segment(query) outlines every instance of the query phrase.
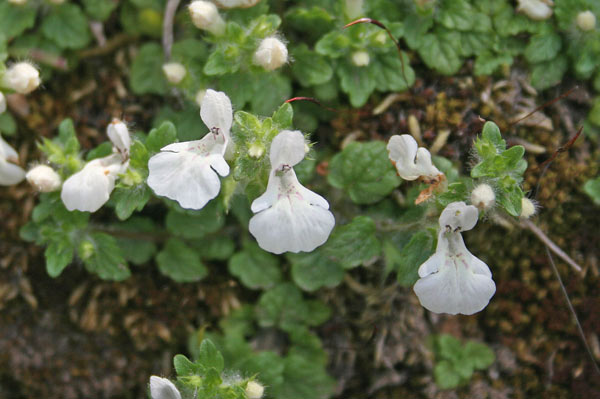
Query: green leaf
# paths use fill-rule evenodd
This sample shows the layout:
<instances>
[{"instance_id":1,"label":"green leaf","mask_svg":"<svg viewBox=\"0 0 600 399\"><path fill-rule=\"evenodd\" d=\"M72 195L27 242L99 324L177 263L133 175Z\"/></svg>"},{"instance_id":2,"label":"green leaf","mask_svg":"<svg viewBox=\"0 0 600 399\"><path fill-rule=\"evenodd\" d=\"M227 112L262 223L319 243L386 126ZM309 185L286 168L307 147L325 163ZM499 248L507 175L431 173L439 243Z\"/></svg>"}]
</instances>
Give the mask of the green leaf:
<instances>
[{"instance_id":1,"label":"green leaf","mask_svg":"<svg viewBox=\"0 0 600 399\"><path fill-rule=\"evenodd\" d=\"M46 265L47 271L50 276L54 278L60 275L66 266L70 264L74 255L74 247L69 236L65 235L55 235L45 251Z\"/></svg>"},{"instance_id":2,"label":"green leaf","mask_svg":"<svg viewBox=\"0 0 600 399\"><path fill-rule=\"evenodd\" d=\"M199 365L192 362L184 355L178 354L173 358L174 367L178 376L178 377L194 375L200 374L204 369Z\"/></svg>"},{"instance_id":3,"label":"green leaf","mask_svg":"<svg viewBox=\"0 0 600 399\"><path fill-rule=\"evenodd\" d=\"M295 285L286 282L278 285L263 293L260 298L256 309L256 313L258 322L261 327L278 327L285 331L289 331L304 325L310 316L306 302L303 300L301 291Z\"/></svg>"},{"instance_id":4,"label":"green leaf","mask_svg":"<svg viewBox=\"0 0 600 399\"><path fill-rule=\"evenodd\" d=\"M223 371L224 367L224 361L223 357L220 352L216 349L215 345L208 339L204 339L201 344L199 349L197 362L206 368L212 368L216 369L219 373Z\"/></svg>"},{"instance_id":5,"label":"green leaf","mask_svg":"<svg viewBox=\"0 0 600 399\"><path fill-rule=\"evenodd\" d=\"M216 76L228 74L235 74L238 70L240 66L240 62L237 60L237 56L235 57L228 57L223 49L218 49L211 53L204 67L203 71L206 75L211 76Z\"/></svg>"},{"instance_id":6,"label":"green leaf","mask_svg":"<svg viewBox=\"0 0 600 399\"><path fill-rule=\"evenodd\" d=\"M509 66L513 64L513 57L507 54L499 54L493 53L489 51L483 51L478 54L475 61L474 72L476 76L487 75L491 75L504 65Z\"/></svg>"},{"instance_id":7,"label":"green leaf","mask_svg":"<svg viewBox=\"0 0 600 399\"><path fill-rule=\"evenodd\" d=\"M292 91L291 82L289 78L284 75L280 74L265 73L260 76L260 78L255 77L256 83L254 94L251 98L250 101L252 112L258 115L270 115L282 105L285 101L291 97Z\"/></svg>"},{"instance_id":8,"label":"green leaf","mask_svg":"<svg viewBox=\"0 0 600 399\"><path fill-rule=\"evenodd\" d=\"M404 37L409 47L414 50L422 47L426 34L433 25L434 23L433 18L429 15L423 15L411 13L404 18Z\"/></svg>"},{"instance_id":9,"label":"green leaf","mask_svg":"<svg viewBox=\"0 0 600 399\"><path fill-rule=\"evenodd\" d=\"M141 46L137 55L132 63L130 73L130 86L135 94L145 94L149 93L163 95L167 93L169 87L163 72L162 67L164 61L162 49L157 43L147 43Z\"/></svg>"},{"instance_id":10,"label":"green leaf","mask_svg":"<svg viewBox=\"0 0 600 399\"><path fill-rule=\"evenodd\" d=\"M593 179L586 182L583 187L585 193L592 199L595 204L600 206L600 177Z\"/></svg>"},{"instance_id":11,"label":"green leaf","mask_svg":"<svg viewBox=\"0 0 600 399\"><path fill-rule=\"evenodd\" d=\"M369 204L377 202L386 196L399 186L401 181L389 160L385 142L377 141L365 143L353 142L347 145L341 153L335 155L331 160L328 180L331 185L337 188L344 189L355 203L362 204Z\"/></svg>"},{"instance_id":12,"label":"green leaf","mask_svg":"<svg viewBox=\"0 0 600 399\"><path fill-rule=\"evenodd\" d=\"M322 249L317 249L309 253L288 254L287 257L292 264L292 268L291 273L294 283L306 291L314 291L322 287L326 287L331 288L336 286L343 280L344 274L344 270L338 263L331 260L323 254Z\"/></svg>"},{"instance_id":13,"label":"green leaf","mask_svg":"<svg viewBox=\"0 0 600 399\"><path fill-rule=\"evenodd\" d=\"M63 120L60 124L58 128L59 133L58 138L59 143L62 144L65 155L77 155L80 149L80 145L74 128L73 121L69 118Z\"/></svg>"},{"instance_id":14,"label":"green leaf","mask_svg":"<svg viewBox=\"0 0 600 399\"><path fill-rule=\"evenodd\" d=\"M448 334L443 334L438 336L436 342L436 353L443 359L453 361L462 357L462 345L460 341L456 338Z\"/></svg>"},{"instance_id":15,"label":"green leaf","mask_svg":"<svg viewBox=\"0 0 600 399\"><path fill-rule=\"evenodd\" d=\"M332 58L337 58L347 53L349 48L351 44L350 38L342 31L337 29L330 32L325 35L316 43L315 48L316 52L319 54L331 57Z\"/></svg>"},{"instance_id":16,"label":"green leaf","mask_svg":"<svg viewBox=\"0 0 600 399\"><path fill-rule=\"evenodd\" d=\"M559 56L550 61L544 62L534 65L531 71L531 83L536 89L541 90L547 89L560 83L564 74L568 68L568 62L566 57L562 56Z\"/></svg>"},{"instance_id":17,"label":"green leaf","mask_svg":"<svg viewBox=\"0 0 600 399\"><path fill-rule=\"evenodd\" d=\"M9 112L5 112L0 115L0 133L6 136L12 136L16 134L17 130L17 124L13 116Z\"/></svg>"},{"instance_id":18,"label":"green leaf","mask_svg":"<svg viewBox=\"0 0 600 399\"><path fill-rule=\"evenodd\" d=\"M456 371L453 366L452 363L446 360L443 360L436 364L434 368L434 376L436 385L441 389L450 389L455 388L460 385L461 379L460 375Z\"/></svg>"},{"instance_id":19,"label":"green leaf","mask_svg":"<svg viewBox=\"0 0 600 399\"><path fill-rule=\"evenodd\" d=\"M272 397L290 399L326 399L332 396L335 382L332 378L328 376L323 366L319 367L312 361L297 355L289 355L285 360L284 379L285 383L272 390Z\"/></svg>"},{"instance_id":20,"label":"green leaf","mask_svg":"<svg viewBox=\"0 0 600 399\"><path fill-rule=\"evenodd\" d=\"M232 238L225 236L215 236L213 237L203 239L198 245L194 245L194 249L198 252L202 259L220 260L225 261L229 259L233 254L235 250L235 244Z\"/></svg>"},{"instance_id":21,"label":"green leaf","mask_svg":"<svg viewBox=\"0 0 600 399\"><path fill-rule=\"evenodd\" d=\"M273 113L272 118L273 123L277 126L279 130L289 129L293 127L293 120L294 114L292 106L290 103L284 103Z\"/></svg>"},{"instance_id":22,"label":"green leaf","mask_svg":"<svg viewBox=\"0 0 600 399\"><path fill-rule=\"evenodd\" d=\"M131 187L119 187L115 189L112 195L112 200L116 203L115 210L117 217L121 220L125 220L129 218L135 210L141 211L151 197L151 191L145 183Z\"/></svg>"},{"instance_id":23,"label":"green leaf","mask_svg":"<svg viewBox=\"0 0 600 399\"><path fill-rule=\"evenodd\" d=\"M160 151L161 148L176 141L177 139L177 132L175 126L169 121L164 121L159 127L151 130L146 140L146 146L149 152L151 153Z\"/></svg>"},{"instance_id":24,"label":"green leaf","mask_svg":"<svg viewBox=\"0 0 600 399\"><path fill-rule=\"evenodd\" d=\"M425 231L421 231L414 234L408 243L399 251L395 248L389 248L392 244L388 242L385 247L386 261L391 263L392 269L396 271L399 284L405 287L411 287L419 278L418 273L418 269L433 253L433 239L429 233Z\"/></svg>"},{"instance_id":25,"label":"green leaf","mask_svg":"<svg viewBox=\"0 0 600 399\"><path fill-rule=\"evenodd\" d=\"M84 47L91 41L91 36L89 31L87 18L79 6L68 2L52 8L52 10L43 20L41 28L44 36L52 40L60 47L70 49L79 49Z\"/></svg>"},{"instance_id":26,"label":"green leaf","mask_svg":"<svg viewBox=\"0 0 600 399\"><path fill-rule=\"evenodd\" d=\"M118 1L96 0L83 0L83 4L86 12L89 16L95 20L101 21L105 21L109 17L112 12L118 5Z\"/></svg>"},{"instance_id":27,"label":"green leaf","mask_svg":"<svg viewBox=\"0 0 600 399\"><path fill-rule=\"evenodd\" d=\"M441 2L439 10L438 21L444 26L449 29L456 30L462 30L466 31L473 30L478 25L484 23L481 18L476 18L481 15L475 11L468 1L464 0L446 0ZM490 22L488 18L487 25L490 26Z\"/></svg>"},{"instance_id":28,"label":"green leaf","mask_svg":"<svg viewBox=\"0 0 600 399\"><path fill-rule=\"evenodd\" d=\"M86 156L86 161L90 161L94 159L105 157L111 154L112 154L112 150L113 144L109 141L102 143L95 148L89 151Z\"/></svg>"},{"instance_id":29,"label":"green leaf","mask_svg":"<svg viewBox=\"0 0 600 399\"><path fill-rule=\"evenodd\" d=\"M228 264L229 272L240 279L244 286L253 289L267 289L272 287L281 281L281 272L279 266L279 262L277 257L260 249L257 244L251 242L247 242L243 251L237 253L229 260Z\"/></svg>"},{"instance_id":30,"label":"green leaf","mask_svg":"<svg viewBox=\"0 0 600 399\"><path fill-rule=\"evenodd\" d=\"M500 183L502 187L497 196L497 203L503 208L511 215L516 217L520 216L522 208L522 198L525 196L522 190L514 181L509 181L511 178L507 176Z\"/></svg>"},{"instance_id":31,"label":"green leaf","mask_svg":"<svg viewBox=\"0 0 600 399\"><path fill-rule=\"evenodd\" d=\"M380 255L381 251L381 244L376 235L376 227L375 223L370 217L364 216L357 216L348 224L336 227L322 251L326 256L335 261L340 263L346 269L353 268L365 263Z\"/></svg>"},{"instance_id":32,"label":"green leaf","mask_svg":"<svg viewBox=\"0 0 600 399\"><path fill-rule=\"evenodd\" d=\"M424 62L428 67L437 71L445 75L453 75L459 70L463 63L463 59L461 58L457 49L460 48L461 38L458 32L436 32L436 34L427 34L423 37L422 42L418 50L420 55Z\"/></svg>"},{"instance_id":33,"label":"green leaf","mask_svg":"<svg viewBox=\"0 0 600 399\"><path fill-rule=\"evenodd\" d=\"M167 229L172 233L187 239L195 239L204 237L207 234L213 233L222 228L225 222L225 217L223 213L222 205L217 201L211 201L202 209L198 211L182 211L170 210L167 215L166 224Z\"/></svg>"},{"instance_id":34,"label":"green leaf","mask_svg":"<svg viewBox=\"0 0 600 399\"><path fill-rule=\"evenodd\" d=\"M464 349L464 357L470 361L475 369L484 370L491 366L495 359L495 355L493 351L486 345L482 343L478 343L473 341L470 341L465 344Z\"/></svg>"},{"instance_id":35,"label":"green leaf","mask_svg":"<svg viewBox=\"0 0 600 399\"><path fill-rule=\"evenodd\" d=\"M330 80L333 74L333 69L325 57L309 49L307 45L303 43L292 51L292 55L294 62L292 65L292 72L301 85L305 87L322 84Z\"/></svg>"},{"instance_id":36,"label":"green leaf","mask_svg":"<svg viewBox=\"0 0 600 399\"><path fill-rule=\"evenodd\" d=\"M21 35L25 30L34 26L36 14L36 8L30 4L18 5L14 5L7 1L3 1L0 5L0 36L3 36L8 39Z\"/></svg>"},{"instance_id":37,"label":"green leaf","mask_svg":"<svg viewBox=\"0 0 600 399\"><path fill-rule=\"evenodd\" d=\"M130 217L126 222L119 224L117 228L125 232L132 233L131 238L123 236L119 237L118 244L125 259L130 262L137 265L143 265L150 261L158 249L152 239L152 233L156 232L157 228L151 220L147 218L139 217ZM140 237L139 239L135 238L137 233Z\"/></svg>"},{"instance_id":38,"label":"green leaf","mask_svg":"<svg viewBox=\"0 0 600 399\"><path fill-rule=\"evenodd\" d=\"M349 95L352 106L357 107L363 106L367 101L377 85L377 81L375 73L375 69L368 67L358 67L348 61L339 63L337 69L337 73L340 79L340 86L345 93Z\"/></svg>"},{"instance_id":39,"label":"green leaf","mask_svg":"<svg viewBox=\"0 0 600 399\"><path fill-rule=\"evenodd\" d=\"M79 243L78 254L83 261L87 270L98 275L101 279L120 281L130 277L131 273L122 255L119 247L114 237L104 233L93 233Z\"/></svg>"},{"instance_id":40,"label":"green leaf","mask_svg":"<svg viewBox=\"0 0 600 399\"><path fill-rule=\"evenodd\" d=\"M410 64L410 60L406 53L402 52L402 61L396 52L392 52L380 57L378 57L374 66L376 72L375 77L377 84L377 89L381 91L402 91L406 90L414 84L415 80L415 73Z\"/></svg>"},{"instance_id":41,"label":"green leaf","mask_svg":"<svg viewBox=\"0 0 600 399\"><path fill-rule=\"evenodd\" d=\"M554 59L562 47L562 43L560 35L556 33L550 32L548 33L534 35L527 46L524 54L526 59L531 63L537 63L547 61Z\"/></svg>"},{"instance_id":42,"label":"green leaf","mask_svg":"<svg viewBox=\"0 0 600 399\"><path fill-rule=\"evenodd\" d=\"M208 274L208 270L201 261L199 255L187 246L183 241L173 238L168 240L165 246L156 257L160 272L177 282L198 282Z\"/></svg>"}]
</instances>

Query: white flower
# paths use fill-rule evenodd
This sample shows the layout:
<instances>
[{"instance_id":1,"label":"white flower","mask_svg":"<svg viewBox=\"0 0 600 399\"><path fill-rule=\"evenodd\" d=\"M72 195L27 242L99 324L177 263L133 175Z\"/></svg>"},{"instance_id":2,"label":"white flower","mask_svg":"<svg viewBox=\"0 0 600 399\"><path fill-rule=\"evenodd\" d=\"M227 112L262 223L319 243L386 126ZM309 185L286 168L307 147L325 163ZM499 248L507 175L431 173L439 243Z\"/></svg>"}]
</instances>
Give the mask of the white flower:
<instances>
[{"instance_id":1,"label":"white flower","mask_svg":"<svg viewBox=\"0 0 600 399\"><path fill-rule=\"evenodd\" d=\"M215 1L220 7L227 8L248 8L253 6L260 2L260 0L215 0Z\"/></svg>"},{"instance_id":2,"label":"white flower","mask_svg":"<svg viewBox=\"0 0 600 399\"><path fill-rule=\"evenodd\" d=\"M471 203L480 209L484 210L488 210L494 205L495 201L495 194L492 188L487 184L480 184L472 191L471 196Z\"/></svg>"},{"instance_id":3,"label":"white flower","mask_svg":"<svg viewBox=\"0 0 600 399\"><path fill-rule=\"evenodd\" d=\"M163 72L170 84L178 84L182 81L186 74L186 70L185 66L180 63L174 62L170 62L172 63L167 63L162 66Z\"/></svg>"},{"instance_id":4,"label":"white flower","mask_svg":"<svg viewBox=\"0 0 600 399\"><path fill-rule=\"evenodd\" d=\"M462 314L469 315L481 311L489 302L495 291L495 284L491 277L491 273L487 265L469 252L464 243L461 232L472 229L477 222L478 213L477 208L471 205L467 206L464 202L456 202L448 205L440 216L439 222L441 229L439 233L436 251L427 261L420 266L418 271L420 278L416 283L413 288L422 305L429 310L436 313Z\"/></svg>"},{"instance_id":5,"label":"white flower","mask_svg":"<svg viewBox=\"0 0 600 399\"><path fill-rule=\"evenodd\" d=\"M269 71L275 70L285 64L288 59L288 51L286 46L282 41L275 37L268 37L263 39L255 53L253 59L254 64L258 65Z\"/></svg>"},{"instance_id":6,"label":"white flower","mask_svg":"<svg viewBox=\"0 0 600 399\"><path fill-rule=\"evenodd\" d=\"M352 57L352 62L355 66L359 67L368 66L370 62L370 57L368 52L364 51L359 51L352 53L351 59Z\"/></svg>"},{"instance_id":7,"label":"white flower","mask_svg":"<svg viewBox=\"0 0 600 399\"><path fill-rule=\"evenodd\" d=\"M433 165L429 151L423 147L419 148L414 138L410 135L395 135L390 138L387 147L390 159L394 164L400 177L406 180L415 180L420 177L424 177L433 180L437 179L442 173Z\"/></svg>"},{"instance_id":8,"label":"white flower","mask_svg":"<svg viewBox=\"0 0 600 399\"><path fill-rule=\"evenodd\" d=\"M305 142L302 133L298 131L282 131L273 139L270 150L271 171L266 192L252 202L251 209L255 214L249 222L249 231L257 240L260 247L267 251L278 254L285 252L309 252L326 242L335 224L334 216L329 210L329 204L323 197L307 189L300 184L292 167L303 159L305 154Z\"/></svg>"},{"instance_id":9,"label":"white flower","mask_svg":"<svg viewBox=\"0 0 600 399\"><path fill-rule=\"evenodd\" d=\"M246 396L250 399L261 399L264 393L264 386L255 381L249 381L246 386L245 390Z\"/></svg>"},{"instance_id":10,"label":"white flower","mask_svg":"<svg viewBox=\"0 0 600 399\"><path fill-rule=\"evenodd\" d=\"M225 93L208 89L203 100L201 110L201 118L210 130L201 140L170 144L162 148L160 152L151 158L148 165L149 169L148 184L156 194L175 200L184 208L191 209L200 209L205 206L208 201L216 197L220 190L220 181L218 175L225 176L229 175L229 166L224 158L229 142L229 136L233 118L231 102Z\"/></svg>"},{"instance_id":11,"label":"white flower","mask_svg":"<svg viewBox=\"0 0 600 399\"><path fill-rule=\"evenodd\" d=\"M0 93L0 114L4 113L6 111L7 107L6 99L3 93L1 91Z\"/></svg>"},{"instance_id":12,"label":"white flower","mask_svg":"<svg viewBox=\"0 0 600 399\"><path fill-rule=\"evenodd\" d=\"M41 82L38 71L34 66L27 62L21 62L14 64L6 70L3 80L3 84L7 87L21 94L28 94L37 88Z\"/></svg>"},{"instance_id":13,"label":"white flower","mask_svg":"<svg viewBox=\"0 0 600 399\"><path fill-rule=\"evenodd\" d=\"M129 132L127 126L120 120L115 118L107 127L107 134L110 140L113 144L113 151L117 152L121 154L124 160L129 158L129 152L131 144L131 140Z\"/></svg>"},{"instance_id":14,"label":"white flower","mask_svg":"<svg viewBox=\"0 0 600 399\"><path fill-rule=\"evenodd\" d=\"M25 176L25 171L20 167L11 162L18 162L18 154L9 144L5 142L0 135L0 185L7 186L16 184L23 180Z\"/></svg>"},{"instance_id":15,"label":"white flower","mask_svg":"<svg viewBox=\"0 0 600 399\"><path fill-rule=\"evenodd\" d=\"M108 156L93 160L86 164L83 169L71 176L64 182L61 193L61 198L66 208L70 211L77 210L81 211L94 212L107 202L114 187L117 178L119 174L124 173L128 166L128 161L122 164L122 157L118 154L112 154Z\"/></svg>"},{"instance_id":16,"label":"white flower","mask_svg":"<svg viewBox=\"0 0 600 399\"><path fill-rule=\"evenodd\" d=\"M188 8L193 24L199 29L206 30L216 35L222 35L225 31L225 22L221 17L216 6L212 2L197 0L191 3Z\"/></svg>"},{"instance_id":17,"label":"white flower","mask_svg":"<svg viewBox=\"0 0 600 399\"><path fill-rule=\"evenodd\" d=\"M595 29L596 25L596 17L591 11L587 10L587 11L580 12L577 16L576 21L578 27L583 31L591 31Z\"/></svg>"},{"instance_id":18,"label":"white flower","mask_svg":"<svg viewBox=\"0 0 600 399\"><path fill-rule=\"evenodd\" d=\"M152 399L181 399L181 395L176 387L170 380L163 378L155 376L150 376L150 393Z\"/></svg>"},{"instance_id":19,"label":"white flower","mask_svg":"<svg viewBox=\"0 0 600 399\"><path fill-rule=\"evenodd\" d=\"M25 177L26 177L27 181L39 191L42 192L50 192L55 191L59 189L61 185L61 180L60 176L56 173L54 169L46 165L37 165L28 171Z\"/></svg>"},{"instance_id":20,"label":"white flower","mask_svg":"<svg viewBox=\"0 0 600 399\"><path fill-rule=\"evenodd\" d=\"M553 4L552 0L518 0L518 4L517 11L521 11L527 15L530 18L534 20L543 20L547 19L551 16L553 11L551 7Z\"/></svg>"}]
</instances>

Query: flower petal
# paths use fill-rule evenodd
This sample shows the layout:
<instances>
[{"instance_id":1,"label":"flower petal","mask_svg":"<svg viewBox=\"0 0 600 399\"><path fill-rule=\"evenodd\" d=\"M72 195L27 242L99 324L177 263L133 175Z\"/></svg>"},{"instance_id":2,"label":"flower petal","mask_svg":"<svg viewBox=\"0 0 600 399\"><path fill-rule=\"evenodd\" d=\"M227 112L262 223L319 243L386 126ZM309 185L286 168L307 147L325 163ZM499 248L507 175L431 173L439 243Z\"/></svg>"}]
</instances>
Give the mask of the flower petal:
<instances>
[{"instance_id":1,"label":"flower petal","mask_svg":"<svg viewBox=\"0 0 600 399\"><path fill-rule=\"evenodd\" d=\"M472 229L477 223L479 211L474 205L467 205L462 201L460 202L454 202L449 204L442 212L439 219L439 225L443 228L450 227L452 231L467 231Z\"/></svg>"},{"instance_id":2,"label":"flower petal","mask_svg":"<svg viewBox=\"0 0 600 399\"><path fill-rule=\"evenodd\" d=\"M150 376L150 391L152 399L181 399L181 395L176 387L170 380L156 376Z\"/></svg>"},{"instance_id":3,"label":"flower petal","mask_svg":"<svg viewBox=\"0 0 600 399\"><path fill-rule=\"evenodd\" d=\"M277 254L285 252L298 252L302 251L309 252L326 242L335 224L335 219L331 212L319 206L312 205L304 201L291 201L286 197L276 202L272 207L257 214L250 219L249 226L250 233L256 238L259 245L264 250Z\"/></svg>"},{"instance_id":4,"label":"flower petal","mask_svg":"<svg viewBox=\"0 0 600 399\"><path fill-rule=\"evenodd\" d=\"M293 166L299 163L305 157L305 148L306 146L303 134L299 131L295 131L283 130L272 141L270 149L271 168L276 169L285 164L286 165Z\"/></svg>"},{"instance_id":5,"label":"flower petal","mask_svg":"<svg viewBox=\"0 0 600 399\"><path fill-rule=\"evenodd\" d=\"M19 160L18 159L18 154L0 135L0 159L15 161Z\"/></svg>"},{"instance_id":6,"label":"flower petal","mask_svg":"<svg viewBox=\"0 0 600 399\"><path fill-rule=\"evenodd\" d=\"M122 121L115 119L107 126L107 134L114 147L120 152L124 154L128 154L131 144L131 139L126 125Z\"/></svg>"},{"instance_id":7,"label":"flower petal","mask_svg":"<svg viewBox=\"0 0 600 399\"><path fill-rule=\"evenodd\" d=\"M399 175L405 180L416 180L420 175L412 164L413 164L418 148L417 143L413 137L409 135L394 135L389 140L387 147L389 154L389 158L394 162Z\"/></svg>"},{"instance_id":8,"label":"flower petal","mask_svg":"<svg viewBox=\"0 0 600 399\"><path fill-rule=\"evenodd\" d=\"M201 209L209 201L217 196L220 190L220 180L212 166L214 165L222 175L230 169L221 156L217 155L204 156L187 151L182 152L161 152L153 156L148 162L149 174L147 182L156 194L175 200L184 208L191 209Z\"/></svg>"},{"instance_id":9,"label":"flower petal","mask_svg":"<svg viewBox=\"0 0 600 399\"><path fill-rule=\"evenodd\" d=\"M210 129L215 128L213 127L219 128L226 138L229 138L230 131L233 119L233 113L231 101L225 93L208 89L202 101L201 112L200 111L201 117L206 126Z\"/></svg>"},{"instance_id":10,"label":"flower petal","mask_svg":"<svg viewBox=\"0 0 600 399\"><path fill-rule=\"evenodd\" d=\"M72 175L64 182L61 193L61 198L66 208L70 211L77 210L81 211L94 212L98 210L103 204L107 202L114 186L114 178L105 174L103 168L96 164L91 165L89 164L80 171Z\"/></svg>"},{"instance_id":11,"label":"flower petal","mask_svg":"<svg viewBox=\"0 0 600 399\"><path fill-rule=\"evenodd\" d=\"M25 176L25 172L22 168L17 165L7 162L0 158L0 185L5 186L13 185L18 183L23 180Z\"/></svg>"}]
</instances>

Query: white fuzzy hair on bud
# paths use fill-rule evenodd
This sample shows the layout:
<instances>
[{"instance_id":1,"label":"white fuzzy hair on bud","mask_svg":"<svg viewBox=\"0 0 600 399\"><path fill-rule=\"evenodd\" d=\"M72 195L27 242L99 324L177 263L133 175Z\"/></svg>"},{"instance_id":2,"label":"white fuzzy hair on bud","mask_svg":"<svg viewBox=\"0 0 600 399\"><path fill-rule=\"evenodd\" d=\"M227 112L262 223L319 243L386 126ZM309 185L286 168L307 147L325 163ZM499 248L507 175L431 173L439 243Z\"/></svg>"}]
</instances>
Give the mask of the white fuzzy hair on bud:
<instances>
[{"instance_id":1,"label":"white fuzzy hair on bud","mask_svg":"<svg viewBox=\"0 0 600 399\"><path fill-rule=\"evenodd\" d=\"M253 57L254 64L258 65L269 71L274 70L284 65L288 60L288 51L286 46L282 41L275 37L268 37L263 39Z\"/></svg>"},{"instance_id":2,"label":"white fuzzy hair on bud","mask_svg":"<svg viewBox=\"0 0 600 399\"><path fill-rule=\"evenodd\" d=\"M494 206L495 200L495 194L491 186L487 184L480 184L472 191L471 196L471 203L478 208L482 210L487 210Z\"/></svg>"},{"instance_id":3,"label":"white fuzzy hair on bud","mask_svg":"<svg viewBox=\"0 0 600 399\"><path fill-rule=\"evenodd\" d=\"M517 11L522 12L527 15L530 19L537 20L544 20L550 18L553 12L551 7L553 4L552 0L518 0L518 4Z\"/></svg>"},{"instance_id":4,"label":"white fuzzy hair on bud","mask_svg":"<svg viewBox=\"0 0 600 399\"><path fill-rule=\"evenodd\" d=\"M594 30L596 26L596 16L589 10L581 12L577 15L576 22L578 27L583 31L589 32Z\"/></svg>"},{"instance_id":5,"label":"white fuzzy hair on bud","mask_svg":"<svg viewBox=\"0 0 600 399\"><path fill-rule=\"evenodd\" d=\"M185 77L187 72L185 66L180 63L174 62L170 62L172 63L167 63L162 66L163 73L164 73L169 83L174 84L179 84Z\"/></svg>"},{"instance_id":6,"label":"white fuzzy hair on bud","mask_svg":"<svg viewBox=\"0 0 600 399\"><path fill-rule=\"evenodd\" d=\"M7 87L21 94L28 94L36 89L40 85L41 81L39 75L39 71L31 64L27 62L20 62L15 64L14 64L6 70L3 80L3 84Z\"/></svg>"},{"instance_id":7,"label":"white fuzzy hair on bud","mask_svg":"<svg viewBox=\"0 0 600 399\"><path fill-rule=\"evenodd\" d=\"M536 206L534 202L528 198L524 197L522 199L522 208L520 217L526 219L530 218L532 216L536 213Z\"/></svg>"},{"instance_id":8,"label":"white fuzzy hair on bud","mask_svg":"<svg viewBox=\"0 0 600 399\"><path fill-rule=\"evenodd\" d=\"M355 66L359 67L368 66L370 62L370 57L368 52L364 51L360 50L362 51L357 51L352 54L351 59L352 57L352 62Z\"/></svg>"},{"instance_id":9,"label":"white fuzzy hair on bud","mask_svg":"<svg viewBox=\"0 0 600 399\"><path fill-rule=\"evenodd\" d=\"M208 1L196 0L191 3L188 8L193 24L199 29L208 31L218 36L223 34L225 31L225 23L218 11L217 7L213 3Z\"/></svg>"},{"instance_id":10,"label":"white fuzzy hair on bud","mask_svg":"<svg viewBox=\"0 0 600 399\"><path fill-rule=\"evenodd\" d=\"M246 386L245 392L248 399L261 399L264 393L264 386L255 381L249 381Z\"/></svg>"},{"instance_id":11,"label":"white fuzzy hair on bud","mask_svg":"<svg viewBox=\"0 0 600 399\"><path fill-rule=\"evenodd\" d=\"M61 186L61 180L60 176L56 173L54 169L46 165L37 165L28 171L25 176L28 182L40 192L50 192L57 191Z\"/></svg>"}]
</instances>

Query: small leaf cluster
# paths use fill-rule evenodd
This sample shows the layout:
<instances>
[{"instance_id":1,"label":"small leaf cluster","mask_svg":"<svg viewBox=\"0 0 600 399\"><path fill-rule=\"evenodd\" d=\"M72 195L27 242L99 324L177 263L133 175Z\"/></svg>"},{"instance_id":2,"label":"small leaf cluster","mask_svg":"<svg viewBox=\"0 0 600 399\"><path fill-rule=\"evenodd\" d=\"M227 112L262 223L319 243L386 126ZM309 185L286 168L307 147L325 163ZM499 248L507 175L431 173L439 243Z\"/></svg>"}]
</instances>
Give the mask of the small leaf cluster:
<instances>
[{"instance_id":1,"label":"small leaf cluster","mask_svg":"<svg viewBox=\"0 0 600 399\"><path fill-rule=\"evenodd\" d=\"M225 370L225 362L223 356L209 339L204 339L197 348L196 353L196 358L194 362L190 361L186 356L179 354L174 357L173 362L177 377L176 385L183 398L210 398L233 399L246 399L245 386L254 378L242 378L231 372Z\"/></svg>"},{"instance_id":2,"label":"small leaf cluster","mask_svg":"<svg viewBox=\"0 0 600 399\"><path fill-rule=\"evenodd\" d=\"M436 385L441 389L451 389L467 383L471 378L474 371L487 369L495 360L495 354L487 345L473 341L467 341L464 345L457 339L451 335L444 334L433 337L433 349L436 359L436 363L434 369L434 374Z\"/></svg>"}]
</instances>

